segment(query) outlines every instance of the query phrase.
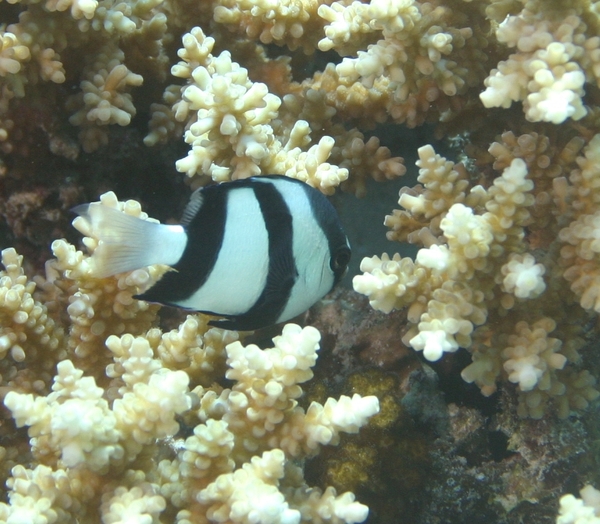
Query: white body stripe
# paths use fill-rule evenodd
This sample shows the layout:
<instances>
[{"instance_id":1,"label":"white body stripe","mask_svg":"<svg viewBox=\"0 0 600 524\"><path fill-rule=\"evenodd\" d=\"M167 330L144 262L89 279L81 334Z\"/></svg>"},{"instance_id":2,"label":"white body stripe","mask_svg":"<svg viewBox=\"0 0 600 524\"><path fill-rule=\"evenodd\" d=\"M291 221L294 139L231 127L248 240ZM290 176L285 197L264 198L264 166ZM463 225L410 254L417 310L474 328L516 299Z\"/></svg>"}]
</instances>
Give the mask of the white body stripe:
<instances>
[{"instance_id":1,"label":"white body stripe","mask_svg":"<svg viewBox=\"0 0 600 524\"><path fill-rule=\"evenodd\" d=\"M265 286L268 269L268 236L261 210L253 190L249 187L227 193L227 215L223 240L216 262L205 283L187 299L176 302L180 306L192 309L218 312L225 315L240 315L249 310L259 297Z\"/></svg>"},{"instance_id":2,"label":"white body stripe","mask_svg":"<svg viewBox=\"0 0 600 524\"><path fill-rule=\"evenodd\" d=\"M293 238L293 253L298 272L298 276L285 307L276 322L282 322L302 313L309 308L329 291L333 285L334 275L330 267L330 257L328 240L320 226L314 218L309 199L304 189L295 183L280 179L264 180L260 183L270 183L274 185L287 203L292 216Z\"/></svg>"}]
</instances>

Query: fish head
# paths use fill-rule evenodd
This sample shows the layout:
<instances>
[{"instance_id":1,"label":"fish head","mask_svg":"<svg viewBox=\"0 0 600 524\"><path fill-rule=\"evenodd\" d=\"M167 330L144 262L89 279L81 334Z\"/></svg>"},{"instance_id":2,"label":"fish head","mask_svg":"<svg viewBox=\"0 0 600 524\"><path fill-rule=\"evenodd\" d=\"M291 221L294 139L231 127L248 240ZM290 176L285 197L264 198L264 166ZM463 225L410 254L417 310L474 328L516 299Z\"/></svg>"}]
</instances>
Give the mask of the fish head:
<instances>
[{"instance_id":1,"label":"fish head","mask_svg":"<svg viewBox=\"0 0 600 524\"><path fill-rule=\"evenodd\" d=\"M348 240L346 239L345 243L334 246L331 251L330 267L334 275L334 285L338 283L346 274L348 270L348 266L351 256L351 249Z\"/></svg>"}]
</instances>

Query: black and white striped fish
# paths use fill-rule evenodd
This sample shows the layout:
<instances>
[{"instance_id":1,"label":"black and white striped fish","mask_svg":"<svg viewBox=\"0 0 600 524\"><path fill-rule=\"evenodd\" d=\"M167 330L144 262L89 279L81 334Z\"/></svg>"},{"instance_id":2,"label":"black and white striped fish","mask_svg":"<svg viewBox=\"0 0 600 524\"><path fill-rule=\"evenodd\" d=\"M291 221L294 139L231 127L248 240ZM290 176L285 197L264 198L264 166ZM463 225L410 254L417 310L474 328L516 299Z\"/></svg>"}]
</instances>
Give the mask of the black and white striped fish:
<instances>
[{"instance_id":1,"label":"black and white striped fish","mask_svg":"<svg viewBox=\"0 0 600 524\"><path fill-rule=\"evenodd\" d=\"M331 290L346 272L351 251L335 210L328 200L318 191L304 183L284 176L270 175L254 177L199 189L192 196L184 212L180 225L163 225L136 218L97 203L78 206L74 211L88 219L100 242L92 257L96 276L103 277L155 264L165 264L174 268L149 289L135 298L207 313L225 318L210 324L233 330L252 330L288 320L304 312Z\"/></svg>"}]
</instances>

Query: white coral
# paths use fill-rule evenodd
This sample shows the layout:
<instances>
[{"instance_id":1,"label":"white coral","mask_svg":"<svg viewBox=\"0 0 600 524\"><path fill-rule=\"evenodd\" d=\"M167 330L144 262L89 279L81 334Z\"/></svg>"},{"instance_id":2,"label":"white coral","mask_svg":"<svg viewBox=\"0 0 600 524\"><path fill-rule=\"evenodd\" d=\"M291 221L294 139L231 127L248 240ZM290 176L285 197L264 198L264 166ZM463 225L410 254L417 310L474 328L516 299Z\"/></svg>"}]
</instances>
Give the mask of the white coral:
<instances>
[{"instance_id":1,"label":"white coral","mask_svg":"<svg viewBox=\"0 0 600 524\"><path fill-rule=\"evenodd\" d=\"M359 428L365 425L369 418L378 413L380 404L375 396L362 397L356 394L351 397L341 396L339 400L329 398L324 405L314 402L309 407L306 414L303 431L306 436L308 449L317 449L319 445L338 444L340 432L353 433L358 432Z\"/></svg>"},{"instance_id":2,"label":"white coral","mask_svg":"<svg viewBox=\"0 0 600 524\"><path fill-rule=\"evenodd\" d=\"M264 452L260 457L253 457L250 463L245 464L234 472L222 475L200 492L198 498L200 502L210 505L207 514L208 518L214 521L244 524L299 524L301 517L300 511L291 509L278 488L280 479L284 476L285 455L280 449Z\"/></svg>"},{"instance_id":3,"label":"white coral","mask_svg":"<svg viewBox=\"0 0 600 524\"><path fill-rule=\"evenodd\" d=\"M109 408L108 402L103 398L104 390L98 387L92 377L84 377L82 371L76 369L69 360L58 363L53 392L46 397L36 397L11 391L5 397L5 404L12 412L18 426L29 425L33 450L39 453L60 453L63 463L70 468L84 463L93 471L104 471L111 461L123 458L126 450L133 459L141 449L141 445L150 443L152 439L168 437L177 432L179 426L174 417L190 408L190 400L187 394L188 377L184 372L162 369L149 376L148 383L137 383Z\"/></svg>"},{"instance_id":4,"label":"white coral","mask_svg":"<svg viewBox=\"0 0 600 524\"><path fill-rule=\"evenodd\" d=\"M503 265L501 269L504 278L502 283L505 291L509 293L513 293L517 298L534 298L543 293L546 287L543 277L546 268L540 263L536 264L533 256L529 254L520 255L518 254L511 254L508 262Z\"/></svg>"},{"instance_id":5,"label":"white coral","mask_svg":"<svg viewBox=\"0 0 600 524\"><path fill-rule=\"evenodd\" d=\"M560 506L559 515L556 520L556 524L600 524L600 491L595 489L592 485L588 485L580 490L581 500L570 494L564 495L560 500Z\"/></svg>"},{"instance_id":6,"label":"white coral","mask_svg":"<svg viewBox=\"0 0 600 524\"><path fill-rule=\"evenodd\" d=\"M424 322L420 324L419 334L410 339L410 345L416 350L422 350L425 358L430 361L438 361L445 352L453 352L458 349L458 345L452 334L443 329L443 323L436 319L430 322Z\"/></svg>"},{"instance_id":7,"label":"white coral","mask_svg":"<svg viewBox=\"0 0 600 524\"><path fill-rule=\"evenodd\" d=\"M508 337L509 346L502 350L502 357L504 361L504 367L510 381L519 384L520 391L530 391L535 387L546 391L551 385L552 372L557 369L562 369L567 362L567 358L559 352L563 343L559 340L548 336L556 327L555 322L548 318L544 318L530 325L524 321L518 322L515 327L515 333Z\"/></svg>"},{"instance_id":8,"label":"white coral","mask_svg":"<svg viewBox=\"0 0 600 524\"><path fill-rule=\"evenodd\" d=\"M63 463L70 468L84 463L93 471L103 470L111 460L123 458L123 449L119 442L121 436L116 429L116 418L109 408L107 401L102 398L103 390L97 387L92 377L83 377L83 373L75 368L70 361L62 361L58 366L53 391L48 397L36 397L22 394L12 391L7 394L4 403L12 412L18 426L28 425L34 451L45 453L49 450L55 453L60 453Z\"/></svg>"},{"instance_id":9,"label":"white coral","mask_svg":"<svg viewBox=\"0 0 600 524\"><path fill-rule=\"evenodd\" d=\"M545 121L558 124L569 118L580 120L587 112L582 101L584 93L585 74L580 63L585 52L581 44L586 42L580 35L585 25L577 15L570 15L558 22L551 22L542 18L543 9L535 15L526 9L520 14L507 17L497 29L497 39L511 47L516 47L518 52L498 64L498 68L493 70L485 81L486 89L479 95L485 107L509 107L513 101L524 100L524 108L527 119L534 122Z\"/></svg>"},{"instance_id":10,"label":"white coral","mask_svg":"<svg viewBox=\"0 0 600 524\"><path fill-rule=\"evenodd\" d=\"M164 498L156 493L156 488L147 482L129 489L123 486L118 487L112 492L108 492L102 497L101 512L103 524L147 524L158 523L159 515L165 508L166 504Z\"/></svg>"}]
</instances>

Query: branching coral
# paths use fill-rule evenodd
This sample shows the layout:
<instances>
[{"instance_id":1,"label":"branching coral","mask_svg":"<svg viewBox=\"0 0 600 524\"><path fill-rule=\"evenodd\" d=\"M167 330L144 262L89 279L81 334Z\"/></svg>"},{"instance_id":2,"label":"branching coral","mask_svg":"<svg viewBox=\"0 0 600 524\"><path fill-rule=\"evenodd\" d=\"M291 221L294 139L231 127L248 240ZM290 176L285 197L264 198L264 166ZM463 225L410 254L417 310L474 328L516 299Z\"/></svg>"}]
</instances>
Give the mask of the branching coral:
<instances>
[{"instance_id":1,"label":"branching coral","mask_svg":"<svg viewBox=\"0 0 600 524\"><path fill-rule=\"evenodd\" d=\"M158 280L166 268L154 267L137 270L130 273L104 279L93 278L94 268L91 259L64 240L57 240L51 245L56 259L47 262L47 271L48 279L42 288L57 302L54 311L57 315L61 314L60 308L66 307L70 325L68 344L69 349L80 359L79 366L86 370L91 366L95 366L98 360L109 356L104 349L104 341L111 335L121 335L126 332L135 335L143 334L154 322L158 310L157 306L134 300L132 297ZM118 201L114 193L107 193L100 198L104 205L119 209L128 214L145 217L138 202L132 201L124 203ZM73 224L85 235L84 242L91 254L97 247L98 241L93 236L90 225L85 219L78 217Z\"/></svg>"},{"instance_id":2,"label":"branching coral","mask_svg":"<svg viewBox=\"0 0 600 524\"><path fill-rule=\"evenodd\" d=\"M461 98L470 88L478 84L487 72L481 67L487 58L483 51L488 43L482 31L486 24L476 10L463 9L458 5L450 7L439 2L423 3L408 0L400 2L382 0L364 4L357 2L349 4L337 2L330 7L322 6L318 13L331 22L325 29L326 37L319 42L320 49L335 49L342 55L357 54L357 58L345 58L338 66L328 66L322 74L315 77L316 84L329 91L332 102L337 108L353 117L361 118L365 113L361 106L365 105L376 120L385 121L389 116L397 122L405 122L411 127L423 123L431 110L439 114L451 109L457 109L462 103Z\"/></svg>"},{"instance_id":3,"label":"branching coral","mask_svg":"<svg viewBox=\"0 0 600 524\"><path fill-rule=\"evenodd\" d=\"M420 185L411 191L401 191L399 203L405 208L385 220L393 229L391 236L427 246L419 251L415 261L397 256L365 258L360 266L364 274L354 277L354 290L369 296L372 307L385 311L408 306L408 319L413 325L403 340L432 361L463 346L471 351L473 362L461 373L466 382L475 382L487 396L493 393L500 377L519 385L519 415L540 418L551 401L561 417L567 417L571 409L579 409L598 396L594 378L584 371L576 372L565 364L581 362L577 350L583 342L571 332L575 317L586 318L585 310L594 309L597 286L594 282L593 217L586 212L595 200L592 182L597 170L593 161L600 145L597 134L588 144L576 163L571 159L570 186L548 162L541 163L536 155L520 158L518 146L510 149L512 161L487 189L479 185L469 188L469 179L461 166L456 166L435 154L430 146L419 149ZM529 210L542 199L546 202L545 229L554 232L546 257L531 249L532 238L526 238L526 226L537 225ZM579 301L583 309L566 314L557 307L557 302L564 305ZM562 208L567 197L571 202L571 222L566 222ZM489 150L496 155L503 149L496 142ZM537 176L530 176L528 164L538 170ZM547 176L554 180L555 189L551 189ZM559 251L560 259L550 257ZM556 208L548 209L553 201Z\"/></svg>"},{"instance_id":4,"label":"branching coral","mask_svg":"<svg viewBox=\"0 0 600 524\"><path fill-rule=\"evenodd\" d=\"M103 397L104 390L97 386L93 377L83 377L83 372L75 368L70 360L59 362L51 393L46 397L36 397L11 391L5 397L5 405L10 409L18 427L26 425L30 427L31 442L33 455L54 462L58 459L61 466L68 468L84 465L92 472L107 472L111 462L122 461L129 462L135 458L142 448L157 439L173 435L179 428L173 417L190 408L191 402L187 396L188 378L185 372L156 369L155 373L147 373L146 381L124 383L126 392L113 402L113 409Z\"/></svg>"},{"instance_id":5,"label":"branching coral","mask_svg":"<svg viewBox=\"0 0 600 524\"><path fill-rule=\"evenodd\" d=\"M410 286L415 292L407 294L409 302L403 301L407 286L402 284L393 291L389 290L395 297L395 304L387 304L384 309L398 308L412 303L410 321L420 318L419 334L411 332L411 345L417 349L426 349L425 356L431 360L439 359L444 351L454 351L459 347L455 335L459 334L462 345L469 345L472 326L485 322L486 312L478 307L466 306L480 303L492 283L487 276L501 256L505 257L521 249L522 232L519 228L528 217L526 208L532 197L526 193L533 186L526 178L526 167L522 161L515 160L484 194L481 188L475 188L474 197L481 203L485 203L486 213L474 214L474 209L457 202L445 211L437 202L436 187L443 178L447 168L436 170L440 160L429 146L419 150L422 166L420 179L434 188L417 197L400 196L416 216L426 214L427 209L437 205L437 213L446 212L438 227L444 236L445 244L435 244L418 252L415 266L405 268L403 272L409 271L416 277ZM389 265L372 260L363 262L361 269L370 274L355 277L354 286L356 290L369 296L378 289L379 276L398 274L399 264ZM370 300L373 307L380 308L380 299ZM476 285L469 284L476 274L481 276ZM426 181L432 174L437 179L433 182ZM431 197L435 198L434 203L426 200ZM448 191L452 191L452 186L448 183Z\"/></svg>"},{"instance_id":6,"label":"branching coral","mask_svg":"<svg viewBox=\"0 0 600 524\"><path fill-rule=\"evenodd\" d=\"M304 47L307 52L313 52L320 31L325 22L317 16L317 11L323 2L322 0L312 0L260 1L246 0L234 2L226 0L216 7L214 15L216 22L236 26L251 39L257 38L264 44L276 43L280 45L285 45L294 51L297 47Z\"/></svg>"},{"instance_id":7,"label":"branching coral","mask_svg":"<svg viewBox=\"0 0 600 524\"><path fill-rule=\"evenodd\" d=\"M267 84L250 81L247 70L233 61L228 51L213 57L214 38L207 37L198 26L183 37L183 47L179 52L182 61L172 68L173 76L187 79L188 85L182 88L179 98L170 87L165 92L165 102L170 100L174 122L186 122L185 140L191 145L190 153L176 164L178 170L196 178L199 183L204 183L203 176L209 176L216 181L243 178L259 174L278 173L302 180L328 194L348 178L348 168L367 164L362 170L357 169L357 180L353 184L355 192L364 195L364 182L360 182L371 169L373 178L391 178L405 173L400 158L391 158L387 148L380 147L376 139L365 144L361 132L347 132L340 126L333 126L322 115L332 116L323 97L313 91L305 93L306 100L302 100L296 95L283 104L279 97L269 92ZM145 140L150 145L168 136L167 128L178 129L175 123L169 124L168 110L163 106L155 106L154 128ZM306 149L311 142L311 127L320 131L322 135L317 143ZM331 156L339 161L339 166L326 161ZM324 133L328 128L333 132L335 139ZM334 149L336 140L343 143ZM302 120L303 115L311 121Z\"/></svg>"},{"instance_id":8,"label":"branching coral","mask_svg":"<svg viewBox=\"0 0 600 524\"><path fill-rule=\"evenodd\" d=\"M17 254L15 250L10 248L2 251L2 260L5 270L0 273L0 349L2 386L18 385L23 391L43 391L44 386L49 382L54 364L57 360L65 357L64 343L65 335L63 328L50 317L46 306L34 298L35 284L27 279L22 267L22 257Z\"/></svg>"},{"instance_id":9,"label":"branching coral","mask_svg":"<svg viewBox=\"0 0 600 524\"><path fill-rule=\"evenodd\" d=\"M366 508L354 502L349 494L337 497L331 488L324 493L307 487L301 480L300 471L286 458L315 455L321 445L338 443L340 431L356 432L378 408L376 397L342 397L337 401L330 398L325 405L313 403L306 412L298 407L295 400L302 393L298 384L312 377L310 367L314 364L319 333L314 329L287 325L280 337L274 338L274 348L262 351L255 346L243 346L238 342L227 346L229 370L226 377L237 382L234 386L219 393L198 387L191 394L199 397L198 421L193 436L181 442L178 457L173 461L162 461L159 466L166 492L172 493L172 503L179 505L185 502L193 509L179 514L181 519L194 521L192 516L206 513L211 518L223 518L235 522L237 511L263 513L265 519L278 519L272 515L286 515L290 522L308 520L326 507L331 508L331 522L359 522L366 518ZM184 486L184 491L173 491L174 474L179 470L178 482ZM264 498L273 500L268 506L261 502ZM250 460L240 470L239 463Z\"/></svg>"},{"instance_id":10,"label":"branching coral","mask_svg":"<svg viewBox=\"0 0 600 524\"><path fill-rule=\"evenodd\" d=\"M178 162L178 170L196 176L197 185L205 183L205 175L219 181L259 174L279 173L301 179L329 194L348 177L348 167L357 167L356 181L346 187L363 195L366 176L391 178L405 173L400 158L391 158L388 150L371 140L366 147L364 137L356 128L350 131L332 118L336 110L308 86L305 90L292 80L290 71L278 67L284 60L267 58L264 50L250 40L231 46L232 52L245 56L248 67L243 67L226 51L211 55L215 39L205 37L202 27L194 27L189 22L205 24L212 17L223 25L214 34L221 42L230 37L226 27L245 26L248 37L260 31L264 43L272 41L295 48L301 44L307 52L313 51L325 23L317 14L318 2L280 4L209 2L195 9L195 21L179 13L188 8L183 1L117 2L110 0L80 2L23 2L19 21L2 32L0 69L4 94L0 110L3 127L0 136L5 149L11 148L11 137L16 138L12 116L15 98L31 97L35 94L63 99L64 93L59 86L66 81L79 83L79 90L60 106L65 109L64 121L80 128L79 140L85 152L91 152L107 144L111 125L128 126L138 110L139 102L132 97L145 78L165 82L169 65L166 47L184 35L184 47L179 53L183 61L171 68L175 77L187 79L189 86L165 85L164 105L145 101L152 114L148 145L179 137L185 125L185 139L191 146L190 154ZM283 98L270 92L267 84L249 76L249 70L273 84L285 85L296 103L284 106ZM305 116L298 116L298 106Z\"/></svg>"},{"instance_id":11,"label":"branching coral","mask_svg":"<svg viewBox=\"0 0 600 524\"><path fill-rule=\"evenodd\" d=\"M83 127L79 139L87 152L106 144L109 124L128 125L141 102L130 95L148 77L164 82L169 65L168 47L184 33L183 63L173 68L174 75L190 82L175 98L173 86L168 86L165 105L144 101L153 114L148 144L176 137L183 127L173 121L187 124L186 139L193 147L189 157L180 161L180 169L190 174L207 170L218 180L261 172L287 172L329 192L347 177L345 169L358 167L370 156L359 147L352 148L359 157L347 162L332 148L331 137L343 148L364 138L360 132L339 126L350 118L368 128L376 121L392 120L414 126L428 119L450 120L477 95L486 76L488 87L481 95L486 106L505 106L522 99L529 119L560 122L568 117L579 118L586 113L581 101L584 80L598 85L599 39L593 35L598 25L594 9L582 1L561 9L537 1L525 2L518 13L519 2L433 2L374 0L370 3L305 1L287 2L214 0L193 7L184 0L137 2L94 1L23 2L19 20L3 30L0 68L5 96L0 109L6 143L12 130L11 99L33 93L55 93L66 77L82 84L65 109L72 124ZM330 64L301 83L294 82L280 58L270 59L255 40L309 53L319 49L336 52L344 59L337 65ZM402 173L397 161L376 166L388 177ZM505 45L518 51L498 64L497 50ZM236 57L227 57L227 52L211 55L213 43L230 49ZM289 115L285 97L292 97L304 116L294 108ZM229 29L239 32L244 38L232 44ZM230 145L220 148L208 143L218 137ZM193 46L205 46L204 55L193 57ZM194 103L191 115L182 111L182 104ZM320 101L315 111L305 112L315 103L315 92ZM325 126L317 115L329 115ZM364 184L358 183L358 193L364 193ZM212 34L204 44L204 32Z\"/></svg>"},{"instance_id":12,"label":"branching coral","mask_svg":"<svg viewBox=\"0 0 600 524\"><path fill-rule=\"evenodd\" d=\"M23 275L20 258L13 249L3 251L4 272L0 280L0 309L4 318L1 337L5 403L18 427L28 426L31 466L16 465L8 482L8 503L0 503L0 521L26 520L116 522L126 519L158 519L163 512L175 515L174 522L269 522L284 521L363 522L369 510L349 493L337 495L334 489L310 488L304 481L298 459L317 454L321 445L338 444L341 432L356 433L379 408L377 397L355 395L311 404L306 411L296 404L302 394L301 383L311 379L321 336L315 328L286 325L271 349L262 350L253 345L243 346L235 333L209 327L203 315L191 315L171 333L152 326L157 308L132 299L132 295L159 277L159 266L102 279L95 278L91 258L61 239L52 245L57 258L48 263L48 278L39 284L57 322L51 320L46 309L33 296L36 286ZM136 202L118 203L114 194L105 194L100 203L145 218ZM84 241L90 253L101 247L89 223L79 216L74 225L87 236ZM215 383L226 368L232 388L224 389ZM181 420L194 431L187 439L181 432ZM37 365L21 366L37 356Z\"/></svg>"},{"instance_id":13,"label":"branching coral","mask_svg":"<svg viewBox=\"0 0 600 524\"><path fill-rule=\"evenodd\" d=\"M136 111L131 100L131 96L125 91L128 86L140 86L143 80L141 76L133 73L122 63L124 56L120 50L110 44L99 52L90 68L85 72L86 80L81 82L82 92L70 100L68 105L71 110L75 110L78 106L83 106L71 116L70 121L73 125L81 126L80 140L87 151L95 150L101 145L105 145L108 139L103 127L98 127L113 124L124 126L129 124Z\"/></svg>"},{"instance_id":14,"label":"branching coral","mask_svg":"<svg viewBox=\"0 0 600 524\"><path fill-rule=\"evenodd\" d=\"M485 81L487 88L480 96L485 107L509 107L514 101L523 101L526 118L533 122L544 121L558 124L569 118L579 121L587 112L582 101L586 79L597 86L600 79L600 39L597 35L597 15L592 4L581 2L569 3L560 8L555 4L551 6L540 0L526 1L520 14L509 16L499 24L495 34L499 42L517 50L505 61L501 61Z\"/></svg>"},{"instance_id":15,"label":"branching coral","mask_svg":"<svg viewBox=\"0 0 600 524\"><path fill-rule=\"evenodd\" d=\"M593 486L588 485L580 490L581 499L578 499L574 496L569 494L561 497L559 515L556 521L557 524L597 524L600 520L599 514L600 510L600 491L596 490Z\"/></svg>"},{"instance_id":16,"label":"branching coral","mask_svg":"<svg viewBox=\"0 0 600 524\"><path fill-rule=\"evenodd\" d=\"M0 4L8 25L0 27L0 152L0 185L9 180L29 184L30 163L45 168L45 159L18 145L48 143L48 157L61 152L54 142L78 142L86 153L108 147L118 125L142 134L150 121L145 143L161 156L164 143L185 140L189 150L177 153L177 170L190 176L191 186L277 172L298 178L331 195L338 185L362 197L368 179L392 179L405 173L403 162L367 132L382 122L412 126L437 121L439 133L452 129L464 164L451 162L428 147L421 148L419 186L401 189L399 208L386 218L390 239L420 245L416 260L397 255L365 258L354 286L381 312L406 307L410 328L403 340L432 360L465 347L473 359L461 375L491 396L502 382L517 391L517 414L539 419L552 408L562 417L585 406L599 394L583 357L584 331L600 309L598 264L600 219L598 207L600 37L597 2L526 0L378 0L362 1L180 0L19 0ZM29 280L17 251L4 250L0 294L0 390L21 424L30 426L31 454L10 448L3 467L16 464L9 481L8 504L0 505L0 519L32 520L31 515L67 522L93 508L104 522L134 519L178 521L310 520L359 521L366 510L350 496L308 488L300 476L299 464L324 444L335 444L341 431L355 431L376 408L374 400L341 397L300 409L296 402L315 356L316 333L291 327L265 352L237 342L238 334L208 328L205 317L192 315L171 332L158 329L158 308L131 298L159 278L164 268L154 267L105 279L96 279L88 257L66 241L57 240L45 279ZM63 164L48 185L76 179L88 196L97 191L85 153L75 177ZM142 217L139 206L103 196L103 203ZM88 224L76 221L90 252L98 247ZM161 416L157 390L169 391ZM18 219L11 219L12 234L19 237Z\"/></svg>"},{"instance_id":17,"label":"branching coral","mask_svg":"<svg viewBox=\"0 0 600 524\"><path fill-rule=\"evenodd\" d=\"M142 77L127 68L123 49L127 49L128 57L132 57L142 40L154 57L154 62L164 69L165 65L161 58L163 52L160 40L166 32L166 18L156 10L160 2L128 3L109 0L95 1L58 2L50 0L44 3L27 2L28 8L20 13L19 22L9 25L3 33L3 61L5 73L2 86L5 93L1 115L10 114L10 100L41 93L51 97L68 76L81 79L81 91L66 104L66 114L71 116L71 124L84 127L79 137L85 151L91 151L106 143L106 124L128 125L135 112L128 87L141 85Z\"/></svg>"}]
</instances>

